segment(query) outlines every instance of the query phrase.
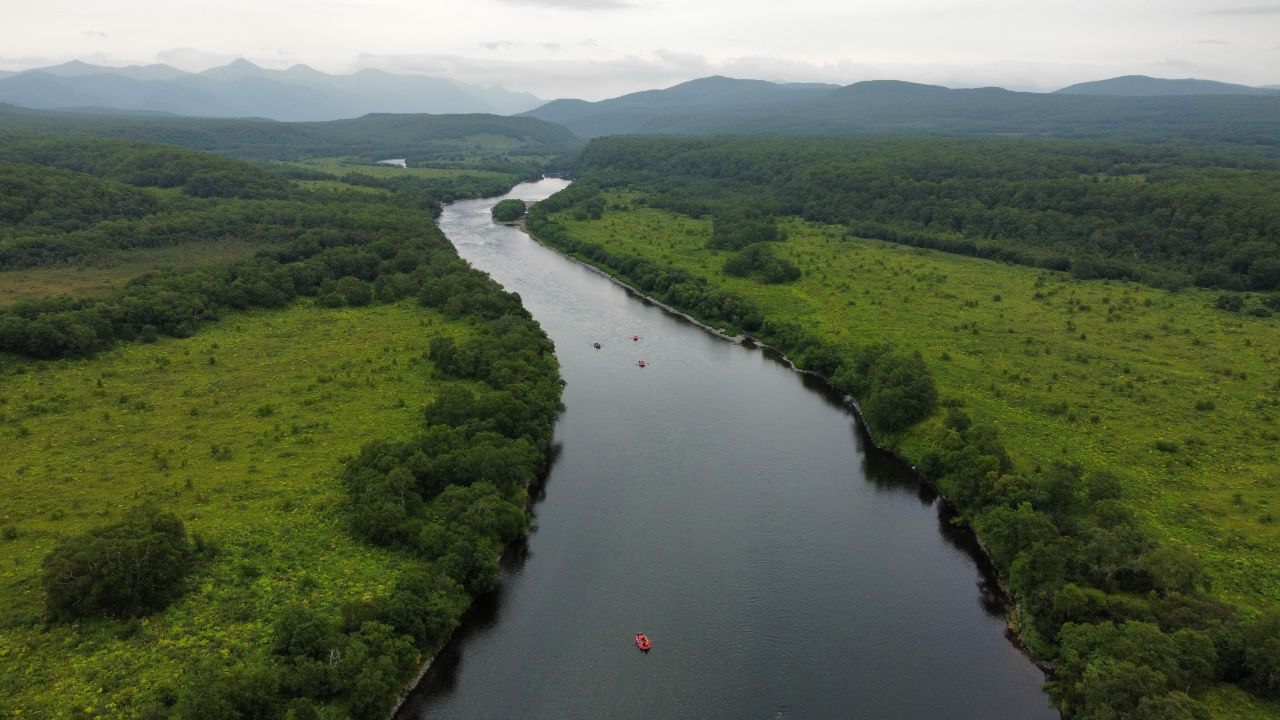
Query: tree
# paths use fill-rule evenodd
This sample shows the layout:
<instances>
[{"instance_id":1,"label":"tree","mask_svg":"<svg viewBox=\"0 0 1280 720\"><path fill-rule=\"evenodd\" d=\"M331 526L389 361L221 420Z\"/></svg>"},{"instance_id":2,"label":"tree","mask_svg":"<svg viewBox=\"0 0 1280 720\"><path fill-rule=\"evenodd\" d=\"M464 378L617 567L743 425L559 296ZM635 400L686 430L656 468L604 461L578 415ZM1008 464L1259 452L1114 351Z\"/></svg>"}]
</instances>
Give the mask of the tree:
<instances>
[{"instance_id":1,"label":"tree","mask_svg":"<svg viewBox=\"0 0 1280 720\"><path fill-rule=\"evenodd\" d=\"M915 353L909 354L894 352L879 357L872 366L867 378L869 391L863 404L873 429L885 432L895 432L903 430L928 416L936 407L938 395L933 379L919 354Z\"/></svg>"},{"instance_id":2,"label":"tree","mask_svg":"<svg viewBox=\"0 0 1280 720\"><path fill-rule=\"evenodd\" d=\"M1271 610L1246 627L1245 639L1245 663L1248 674L1247 685L1260 695L1268 697L1280 697L1280 611Z\"/></svg>"},{"instance_id":3,"label":"tree","mask_svg":"<svg viewBox=\"0 0 1280 720\"><path fill-rule=\"evenodd\" d=\"M524 201L519 199L507 199L498 202L492 209L491 213L494 220L503 223L510 223L518 220L526 214L526 205Z\"/></svg>"},{"instance_id":4,"label":"tree","mask_svg":"<svg viewBox=\"0 0 1280 720\"><path fill-rule=\"evenodd\" d=\"M60 541L44 559L42 581L46 594L46 611L54 620L71 620L96 615L130 617L161 609L173 598L193 564L194 554L182 522L174 515L145 505L130 510L120 522Z\"/></svg>"}]
</instances>

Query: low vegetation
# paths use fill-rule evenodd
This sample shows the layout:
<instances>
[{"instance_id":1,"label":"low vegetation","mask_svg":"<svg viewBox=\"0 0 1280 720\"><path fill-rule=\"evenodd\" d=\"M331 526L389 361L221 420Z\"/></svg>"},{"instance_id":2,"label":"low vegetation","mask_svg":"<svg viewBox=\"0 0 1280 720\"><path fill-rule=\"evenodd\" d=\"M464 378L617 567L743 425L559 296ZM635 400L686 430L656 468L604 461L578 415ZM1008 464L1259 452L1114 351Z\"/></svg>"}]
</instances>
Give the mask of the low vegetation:
<instances>
[{"instance_id":1,"label":"low vegetation","mask_svg":"<svg viewBox=\"0 0 1280 720\"><path fill-rule=\"evenodd\" d=\"M655 206L695 216L714 215L717 227L728 217L731 226L754 230L760 237L740 232L742 244L769 240L767 216L784 215L846 226L857 236L1072 273L1077 277L1133 280L1170 289L1193 285L1231 290L1280 291L1280 170L1274 160L1246 160L1158 147L1037 140L981 140L877 138L736 138L614 137L592 141L577 163L596 182L647 190L646 201ZM719 228L713 234L713 246L723 247Z\"/></svg>"},{"instance_id":2,"label":"low vegetation","mask_svg":"<svg viewBox=\"0 0 1280 720\"><path fill-rule=\"evenodd\" d=\"M235 161L126 141L23 137L0 140L1 171L15 192L0 222L0 287L18 274L58 270L70 262L91 272L141 248L190 247L189 262L129 278L115 289L69 297L48 294L0 309L0 429L21 447L0 460L0 584L6 603L0 617L0 712L23 717L230 718L383 717L421 663L446 641L473 596L494 588L501 551L527 528L528 489L542 471L562 388L551 344L515 297L464 263L430 220L442 197L468 196L510 175L441 174L437 193L413 184L353 188L345 179L317 188ZM229 235L262 248L250 258L218 256ZM46 193L66 195L67 204L47 201Z\"/></svg>"},{"instance_id":3,"label":"low vegetation","mask_svg":"<svg viewBox=\"0 0 1280 720\"><path fill-rule=\"evenodd\" d=\"M1238 717L1263 717L1280 710L1272 677L1280 665L1274 625L1280 602L1280 538L1274 501L1280 421L1279 327L1273 320L1216 309L1205 290L1165 291L1127 282L1079 279L1068 273L1005 264L859 237L845 226L776 219L779 238L751 243L796 266L802 274L786 283L729 271L742 251L721 239L715 209L696 217L666 210L652 193L624 190L624 175L592 174L531 210L526 224L542 241L585 260L714 326L758 337L856 397L877 439L909 459L934 481L981 536L1019 604L1013 621L1036 657L1055 666L1049 693L1070 717Z\"/></svg>"}]
</instances>

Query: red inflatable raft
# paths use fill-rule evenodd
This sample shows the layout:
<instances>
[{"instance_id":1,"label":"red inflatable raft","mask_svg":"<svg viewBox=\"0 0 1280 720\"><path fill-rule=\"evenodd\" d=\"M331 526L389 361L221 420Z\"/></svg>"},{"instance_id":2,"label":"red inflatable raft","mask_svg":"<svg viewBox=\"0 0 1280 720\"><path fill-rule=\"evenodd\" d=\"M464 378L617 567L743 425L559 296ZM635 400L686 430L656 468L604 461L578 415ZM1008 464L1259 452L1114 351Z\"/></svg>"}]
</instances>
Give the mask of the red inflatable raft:
<instances>
[{"instance_id":1,"label":"red inflatable raft","mask_svg":"<svg viewBox=\"0 0 1280 720\"><path fill-rule=\"evenodd\" d=\"M639 360L638 362L638 366L642 368L646 367L647 366L647 362L643 360Z\"/></svg>"},{"instance_id":2,"label":"red inflatable raft","mask_svg":"<svg viewBox=\"0 0 1280 720\"><path fill-rule=\"evenodd\" d=\"M639 633L635 635L635 645L643 652L648 652L651 648L651 642L646 635Z\"/></svg>"}]
</instances>

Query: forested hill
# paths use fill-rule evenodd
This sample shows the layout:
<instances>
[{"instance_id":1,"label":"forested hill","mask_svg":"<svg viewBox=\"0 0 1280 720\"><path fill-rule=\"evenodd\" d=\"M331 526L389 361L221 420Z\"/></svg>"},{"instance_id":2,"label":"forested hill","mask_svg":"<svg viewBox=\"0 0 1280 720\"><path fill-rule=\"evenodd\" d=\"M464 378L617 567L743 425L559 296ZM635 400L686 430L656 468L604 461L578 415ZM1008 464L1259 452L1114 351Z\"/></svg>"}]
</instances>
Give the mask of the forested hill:
<instances>
[{"instance_id":1,"label":"forested hill","mask_svg":"<svg viewBox=\"0 0 1280 720\"><path fill-rule=\"evenodd\" d=\"M592 140L578 163L585 183L634 188L653 193L653 204L696 216L740 206L768 215L797 215L809 220L848 225L851 234L1071 272L1082 278L1133 279L1172 289L1192 283L1211 288L1270 291L1280 288L1280 168L1264 164L1252 170L1221 166L1212 158L1143 146L1028 139L850 138L611 137Z\"/></svg>"},{"instance_id":2,"label":"forested hill","mask_svg":"<svg viewBox=\"0 0 1280 720\"><path fill-rule=\"evenodd\" d=\"M1179 79L1168 79L1137 75L1129 75L1102 80L1078 83L1058 90L1057 94L1073 94L1135 96L1204 95L1280 95L1280 90L1267 87L1256 87L1237 84L1191 78Z\"/></svg>"},{"instance_id":3,"label":"forested hill","mask_svg":"<svg viewBox=\"0 0 1280 720\"><path fill-rule=\"evenodd\" d=\"M352 156L374 161L387 158L444 159L481 155L549 155L576 151L582 144L567 128L537 119L478 114L463 115L373 114L349 120L291 123L257 119L219 119L137 114L99 114L31 110L0 104L0 130L97 134L174 145L252 160L296 160L321 157Z\"/></svg>"},{"instance_id":4,"label":"forested hill","mask_svg":"<svg viewBox=\"0 0 1280 720\"><path fill-rule=\"evenodd\" d=\"M998 88L953 89L896 81L860 82L846 87L773 85L759 81L705 78L660 91L650 91L597 102L555 101L524 115L555 121L584 137L633 133L871 134L1034 135L1094 139L1118 138L1207 147L1235 147L1251 152L1280 153L1280 95L1253 96L1233 95L1207 96L1120 97L1014 92Z\"/></svg>"}]
</instances>

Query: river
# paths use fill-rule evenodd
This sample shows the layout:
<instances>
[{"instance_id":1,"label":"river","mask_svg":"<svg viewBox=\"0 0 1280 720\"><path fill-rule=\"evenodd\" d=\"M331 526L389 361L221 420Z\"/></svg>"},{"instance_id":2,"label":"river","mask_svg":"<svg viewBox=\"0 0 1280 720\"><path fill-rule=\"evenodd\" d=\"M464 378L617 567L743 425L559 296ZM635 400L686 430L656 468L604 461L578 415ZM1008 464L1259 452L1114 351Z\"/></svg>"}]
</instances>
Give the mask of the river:
<instances>
[{"instance_id":1,"label":"river","mask_svg":"<svg viewBox=\"0 0 1280 720\"><path fill-rule=\"evenodd\" d=\"M1007 639L998 599L992 597L967 533L950 525L936 496L902 464L870 447L841 399L759 350L727 342L632 295L606 278L489 219L494 199L458 202L445 208L439 224L463 257L518 294L555 343L566 383L565 411L555 428L559 451L535 506L535 530L505 561L500 588L476 604L398 717L593 720L607 718L977 720L1058 718L1040 688L1044 675ZM540 200L566 185L549 179L516 187L507 197ZM650 635L654 650L642 655L632 643L636 631Z\"/></svg>"}]
</instances>

